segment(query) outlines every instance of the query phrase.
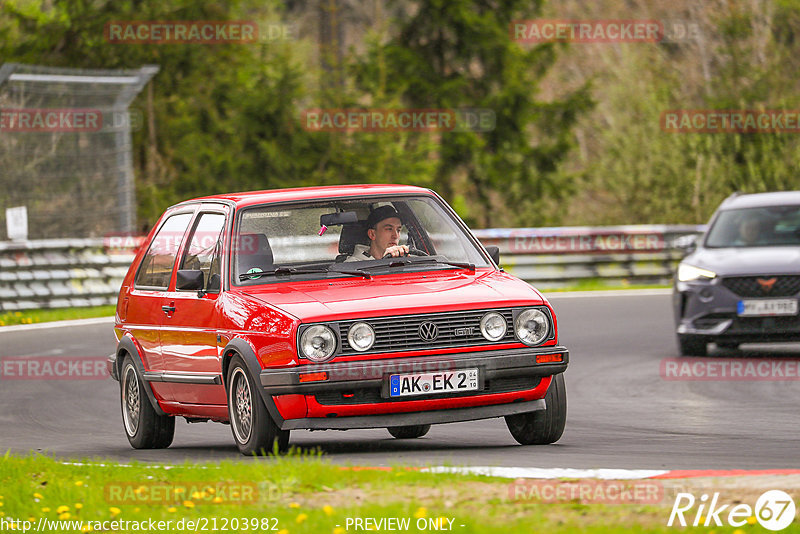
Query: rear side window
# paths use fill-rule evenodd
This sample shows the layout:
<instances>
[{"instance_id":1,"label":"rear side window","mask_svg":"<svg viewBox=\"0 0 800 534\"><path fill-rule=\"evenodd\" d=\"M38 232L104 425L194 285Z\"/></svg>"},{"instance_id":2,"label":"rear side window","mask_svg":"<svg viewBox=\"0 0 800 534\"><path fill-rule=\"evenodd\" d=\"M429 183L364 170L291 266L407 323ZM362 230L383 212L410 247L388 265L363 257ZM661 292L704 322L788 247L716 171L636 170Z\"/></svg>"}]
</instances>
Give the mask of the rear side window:
<instances>
[{"instance_id":1,"label":"rear side window","mask_svg":"<svg viewBox=\"0 0 800 534\"><path fill-rule=\"evenodd\" d=\"M169 284L173 267L185 233L192 218L192 213L184 213L170 216L158 231L142 261L135 280L135 286L156 289L167 289Z\"/></svg>"}]
</instances>

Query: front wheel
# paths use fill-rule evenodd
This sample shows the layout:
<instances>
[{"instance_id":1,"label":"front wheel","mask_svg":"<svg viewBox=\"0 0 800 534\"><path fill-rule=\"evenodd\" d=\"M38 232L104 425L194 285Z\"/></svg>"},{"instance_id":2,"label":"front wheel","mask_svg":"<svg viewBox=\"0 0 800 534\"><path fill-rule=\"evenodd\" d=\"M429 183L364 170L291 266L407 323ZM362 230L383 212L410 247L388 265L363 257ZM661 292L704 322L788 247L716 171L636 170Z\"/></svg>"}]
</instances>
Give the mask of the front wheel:
<instances>
[{"instance_id":1,"label":"front wheel","mask_svg":"<svg viewBox=\"0 0 800 534\"><path fill-rule=\"evenodd\" d=\"M158 414L152 406L144 388L149 387L142 381L130 355L126 355L123 360L120 377L121 407L125 432L131 446L136 449L159 449L169 447L174 438L175 418Z\"/></svg>"},{"instance_id":2,"label":"front wheel","mask_svg":"<svg viewBox=\"0 0 800 534\"><path fill-rule=\"evenodd\" d=\"M430 423L426 425L414 425L394 427L388 427L387 429L392 436L397 439L413 439L421 437L428 433L431 427Z\"/></svg>"},{"instance_id":3,"label":"front wheel","mask_svg":"<svg viewBox=\"0 0 800 534\"><path fill-rule=\"evenodd\" d=\"M566 390L564 377L562 372L552 377L551 383L545 397L546 409L533 412L505 416L507 426L514 439L522 445L549 444L556 442L562 436L565 426L567 409Z\"/></svg>"},{"instance_id":4,"label":"front wheel","mask_svg":"<svg viewBox=\"0 0 800 534\"><path fill-rule=\"evenodd\" d=\"M228 389L228 409L232 432L238 448L243 455L263 455L271 453L277 445L278 452L284 452L288 449L289 431L280 429L270 416L243 360L238 356L234 356L229 367L227 383Z\"/></svg>"}]
</instances>

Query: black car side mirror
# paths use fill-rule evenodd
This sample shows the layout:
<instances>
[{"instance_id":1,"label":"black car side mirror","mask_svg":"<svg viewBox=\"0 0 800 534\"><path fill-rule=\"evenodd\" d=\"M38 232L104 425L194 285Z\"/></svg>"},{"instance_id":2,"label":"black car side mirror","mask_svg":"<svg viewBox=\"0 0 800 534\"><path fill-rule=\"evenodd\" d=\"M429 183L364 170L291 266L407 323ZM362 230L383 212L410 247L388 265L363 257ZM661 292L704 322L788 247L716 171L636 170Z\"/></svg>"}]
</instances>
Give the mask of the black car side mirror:
<instances>
[{"instance_id":1,"label":"black car side mirror","mask_svg":"<svg viewBox=\"0 0 800 534\"><path fill-rule=\"evenodd\" d=\"M176 289L181 290L202 290L204 282L204 273L200 270L178 270L177 272Z\"/></svg>"},{"instance_id":2,"label":"black car side mirror","mask_svg":"<svg viewBox=\"0 0 800 534\"><path fill-rule=\"evenodd\" d=\"M486 246L485 248L496 265L500 266L500 254L498 246Z\"/></svg>"}]
</instances>

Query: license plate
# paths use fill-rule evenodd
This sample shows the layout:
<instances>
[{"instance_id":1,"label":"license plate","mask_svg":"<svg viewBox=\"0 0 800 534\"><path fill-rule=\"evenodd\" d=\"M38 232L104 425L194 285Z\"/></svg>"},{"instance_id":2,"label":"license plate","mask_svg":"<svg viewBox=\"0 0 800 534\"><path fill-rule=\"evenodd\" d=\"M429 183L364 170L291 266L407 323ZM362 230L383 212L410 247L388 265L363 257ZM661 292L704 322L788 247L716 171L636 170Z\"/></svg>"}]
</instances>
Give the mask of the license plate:
<instances>
[{"instance_id":1,"label":"license plate","mask_svg":"<svg viewBox=\"0 0 800 534\"><path fill-rule=\"evenodd\" d=\"M389 379L389 397L396 397L426 395L441 393L456 392L477 390L479 386L479 372L477 368L471 368L452 371L429 373L391 375Z\"/></svg>"},{"instance_id":2,"label":"license plate","mask_svg":"<svg viewBox=\"0 0 800 534\"><path fill-rule=\"evenodd\" d=\"M798 315L798 299L759 299L757 300L742 300L738 302L738 307L737 312L739 316L773 316Z\"/></svg>"}]
</instances>

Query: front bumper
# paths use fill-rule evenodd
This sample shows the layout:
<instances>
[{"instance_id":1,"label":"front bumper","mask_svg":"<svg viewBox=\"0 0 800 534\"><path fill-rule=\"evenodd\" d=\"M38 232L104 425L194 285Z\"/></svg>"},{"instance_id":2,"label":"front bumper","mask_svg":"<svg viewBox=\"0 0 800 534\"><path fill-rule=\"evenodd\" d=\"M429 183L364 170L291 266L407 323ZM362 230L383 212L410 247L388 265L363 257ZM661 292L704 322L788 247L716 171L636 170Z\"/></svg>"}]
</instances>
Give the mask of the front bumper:
<instances>
[{"instance_id":1,"label":"front bumper","mask_svg":"<svg viewBox=\"0 0 800 534\"><path fill-rule=\"evenodd\" d=\"M708 342L723 341L743 343L748 342L800 341L800 316L784 316L740 317L737 312L738 302L748 297L739 296L723 285L718 278L710 281L676 282L673 294L673 304L676 327L676 332L680 335L704 337ZM796 297L776 297L780 298L798 298Z\"/></svg>"},{"instance_id":2,"label":"front bumper","mask_svg":"<svg viewBox=\"0 0 800 534\"><path fill-rule=\"evenodd\" d=\"M569 352L564 346L461 353L419 357L334 362L326 364L310 364L289 368L263 369L260 374L260 383L270 395L300 394L311 395L326 391L370 387L380 387L384 392L387 387L389 376L393 374L424 373L474 368L479 368L483 380L511 377L545 377L564 372L568 366ZM328 379L324 381L300 383L300 374L328 372ZM536 363L537 356L555 355L562 354L562 361L557 363Z\"/></svg>"},{"instance_id":3,"label":"front bumper","mask_svg":"<svg viewBox=\"0 0 800 534\"><path fill-rule=\"evenodd\" d=\"M464 353L417 357L335 362L318 365L309 364L287 369L263 369L260 374L260 381L266 394L276 399L306 399L302 403L308 410L286 416L281 429L346 429L445 423L499 417L545 409L544 396L551 376L565 371L568 365L569 352L562 346ZM444 372L468 368L479 368L479 389L475 391L442 393L408 397L388 397L389 375L397 374ZM315 382L300 382L301 374L327 372L327 380ZM559 355L562 361L555 363L536 363L537 357Z\"/></svg>"}]
</instances>

